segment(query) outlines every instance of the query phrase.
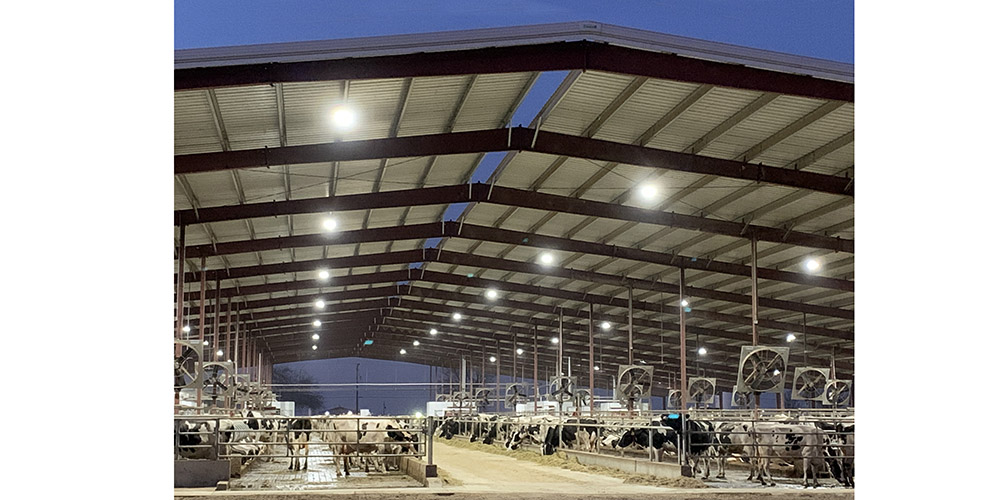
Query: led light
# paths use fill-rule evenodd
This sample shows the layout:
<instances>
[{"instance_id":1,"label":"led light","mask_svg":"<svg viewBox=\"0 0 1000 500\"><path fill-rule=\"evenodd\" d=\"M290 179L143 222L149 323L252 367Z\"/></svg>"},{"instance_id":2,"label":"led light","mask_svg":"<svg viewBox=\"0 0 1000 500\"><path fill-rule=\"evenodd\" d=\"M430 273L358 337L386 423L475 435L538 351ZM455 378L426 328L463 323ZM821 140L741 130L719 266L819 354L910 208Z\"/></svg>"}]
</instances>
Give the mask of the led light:
<instances>
[{"instance_id":1,"label":"led light","mask_svg":"<svg viewBox=\"0 0 1000 500\"><path fill-rule=\"evenodd\" d=\"M373 340L369 339L364 341L364 345L371 345L373 344Z\"/></svg>"},{"instance_id":2,"label":"led light","mask_svg":"<svg viewBox=\"0 0 1000 500\"><path fill-rule=\"evenodd\" d=\"M658 193L658 189L654 185L650 184L645 184L640 187L639 192L642 198L647 200L651 200L655 198Z\"/></svg>"},{"instance_id":3,"label":"led light","mask_svg":"<svg viewBox=\"0 0 1000 500\"><path fill-rule=\"evenodd\" d=\"M786 342L791 342L795 340L796 338L796 337L793 333L789 333L786 337Z\"/></svg>"},{"instance_id":4,"label":"led light","mask_svg":"<svg viewBox=\"0 0 1000 500\"><path fill-rule=\"evenodd\" d=\"M313 334L312 337L313 340L318 340L319 338L319 334Z\"/></svg>"},{"instance_id":5,"label":"led light","mask_svg":"<svg viewBox=\"0 0 1000 500\"><path fill-rule=\"evenodd\" d=\"M357 113L352 109L346 106L339 106L334 109L332 115L333 122L336 127L341 130L350 130L356 124L357 118Z\"/></svg>"},{"instance_id":6,"label":"led light","mask_svg":"<svg viewBox=\"0 0 1000 500\"><path fill-rule=\"evenodd\" d=\"M516 352L518 355L522 355L524 353L523 349L517 347Z\"/></svg>"},{"instance_id":7,"label":"led light","mask_svg":"<svg viewBox=\"0 0 1000 500\"><path fill-rule=\"evenodd\" d=\"M681 305L681 306L685 307L689 306L689 301L686 299L682 299L680 303Z\"/></svg>"},{"instance_id":8,"label":"led light","mask_svg":"<svg viewBox=\"0 0 1000 500\"><path fill-rule=\"evenodd\" d=\"M540 260L543 265L551 265L554 261L554 257L551 253L545 252L547 253L543 253L540 257Z\"/></svg>"},{"instance_id":9,"label":"led light","mask_svg":"<svg viewBox=\"0 0 1000 500\"><path fill-rule=\"evenodd\" d=\"M319 278L325 280L329 278L330 276L329 272L326 270L320 270L318 274Z\"/></svg>"},{"instance_id":10,"label":"led light","mask_svg":"<svg viewBox=\"0 0 1000 500\"><path fill-rule=\"evenodd\" d=\"M216 355L221 357L225 353L221 349L216 352Z\"/></svg>"},{"instance_id":11,"label":"led light","mask_svg":"<svg viewBox=\"0 0 1000 500\"><path fill-rule=\"evenodd\" d=\"M606 321L603 321L600 326L604 330L608 330L612 327L611 326L610 322Z\"/></svg>"},{"instance_id":12,"label":"led light","mask_svg":"<svg viewBox=\"0 0 1000 500\"><path fill-rule=\"evenodd\" d=\"M498 359L494 356L490 356L489 360L491 361L489 362L496 362L496 359Z\"/></svg>"},{"instance_id":13,"label":"led light","mask_svg":"<svg viewBox=\"0 0 1000 500\"><path fill-rule=\"evenodd\" d=\"M594 366L594 371L600 371L600 367L597 365Z\"/></svg>"},{"instance_id":14,"label":"led light","mask_svg":"<svg viewBox=\"0 0 1000 500\"><path fill-rule=\"evenodd\" d=\"M461 314L456 312L452 315L453 319L457 321L462 319L462 315Z\"/></svg>"},{"instance_id":15,"label":"led light","mask_svg":"<svg viewBox=\"0 0 1000 500\"><path fill-rule=\"evenodd\" d=\"M406 354L406 350L404 349L400 349L399 353L402 355L405 355Z\"/></svg>"},{"instance_id":16,"label":"led light","mask_svg":"<svg viewBox=\"0 0 1000 500\"><path fill-rule=\"evenodd\" d=\"M312 350L317 350L317 346L315 345L313 345L312 348Z\"/></svg>"},{"instance_id":17,"label":"led light","mask_svg":"<svg viewBox=\"0 0 1000 500\"><path fill-rule=\"evenodd\" d=\"M414 346L419 346L420 344L421 343L417 340L414 340L412 344Z\"/></svg>"},{"instance_id":18,"label":"led light","mask_svg":"<svg viewBox=\"0 0 1000 500\"><path fill-rule=\"evenodd\" d=\"M321 321L317 319L316 321L315 319L313 323L312 323L314 327L318 327L321 326Z\"/></svg>"},{"instance_id":19,"label":"led light","mask_svg":"<svg viewBox=\"0 0 1000 500\"><path fill-rule=\"evenodd\" d=\"M780 370L779 369L775 369L773 372L773 375L777 376L781 374Z\"/></svg>"},{"instance_id":20,"label":"led light","mask_svg":"<svg viewBox=\"0 0 1000 500\"><path fill-rule=\"evenodd\" d=\"M321 299L319 300L317 300L314 305L317 309L321 309L325 308L325 302Z\"/></svg>"},{"instance_id":21,"label":"led light","mask_svg":"<svg viewBox=\"0 0 1000 500\"><path fill-rule=\"evenodd\" d=\"M209 341L208 340L204 340L203 343L204 346L208 346L209 345Z\"/></svg>"},{"instance_id":22,"label":"led light","mask_svg":"<svg viewBox=\"0 0 1000 500\"><path fill-rule=\"evenodd\" d=\"M413 415L417 418L422 418L423 416L423 415L420 411L418 411Z\"/></svg>"},{"instance_id":23,"label":"led light","mask_svg":"<svg viewBox=\"0 0 1000 500\"><path fill-rule=\"evenodd\" d=\"M498 292L497 291L493 289L489 289L486 293L486 297L491 300L495 300L498 296Z\"/></svg>"},{"instance_id":24,"label":"led light","mask_svg":"<svg viewBox=\"0 0 1000 500\"><path fill-rule=\"evenodd\" d=\"M324 219L323 224L324 229L328 231L332 231L336 229L337 225L337 221L331 218L326 218L328 219Z\"/></svg>"},{"instance_id":25,"label":"led light","mask_svg":"<svg viewBox=\"0 0 1000 500\"><path fill-rule=\"evenodd\" d=\"M698 351L697 351L699 355L705 355L707 352L706 348L702 347L699 347Z\"/></svg>"},{"instance_id":26,"label":"led light","mask_svg":"<svg viewBox=\"0 0 1000 500\"><path fill-rule=\"evenodd\" d=\"M186 325L182 327L182 331L185 333L189 333L190 331L190 326L188 325Z\"/></svg>"},{"instance_id":27,"label":"led light","mask_svg":"<svg viewBox=\"0 0 1000 500\"><path fill-rule=\"evenodd\" d=\"M805 261L804 265L806 269L810 272L814 272L819 270L821 266L820 262L817 259L810 258Z\"/></svg>"},{"instance_id":28,"label":"led light","mask_svg":"<svg viewBox=\"0 0 1000 500\"><path fill-rule=\"evenodd\" d=\"M227 362L231 363L233 361L231 359L227 359Z\"/></svg>"},{"instance_id":29,"label":"led light","mask_svg":"<svg viewBox=\"0 0 1000 500\"><path fill-rule=\"evenodd\" d=\"M431 328L429 333L432 335L436 335L438 334L438 330L434 328Z\"/></svg>"},{"instance_id":30,"label":"led light","mask_svg":"<svg viewBox=\"0 0 1000 500\"><path fill-rule=\"evenodd\" d=\"M552 337L551 339L551 343L556 344L560 343L558 337Z\"/></svg>"}]
</instances>

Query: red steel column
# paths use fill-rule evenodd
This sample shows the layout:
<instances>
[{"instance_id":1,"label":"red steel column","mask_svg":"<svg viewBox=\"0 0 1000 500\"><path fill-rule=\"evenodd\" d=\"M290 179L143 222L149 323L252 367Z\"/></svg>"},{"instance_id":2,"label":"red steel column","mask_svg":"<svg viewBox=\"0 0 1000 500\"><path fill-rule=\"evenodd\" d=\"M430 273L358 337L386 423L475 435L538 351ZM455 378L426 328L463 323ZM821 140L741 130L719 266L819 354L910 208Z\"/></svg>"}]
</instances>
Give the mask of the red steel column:
<instances>
[{"instance_id":1,"label":"red steel column","mask_svg":"<svg viewBox=\"0 0 1000 500\"><path fill-rule=\"evenodd\" d=\"M751 279L752 321L752 346L758 346L758 332L757 328L758 320L758 300L757 277L757 241L756 234L751 234ZM760 393L755 393L754 399L756 408L760 408Z\"/></svg>"},{"instance_id":2,"label":"red steel column","mask_svg":"<svg viewBox=\"0 0 1000 500\"><path fill-rule=\"evenodd\" d=\"M227 356L231 356L230 346L232 317L233 310L232 305L232 297L227 297L226 306L227 304L227 312L225 334L225 339L222 344L223 346L223 354L220 361L225 361Z\"/></svg>"},{"instance_id":3,"label":"red steel column","mask_svg":"<svg viewBox=\"0 0 1000 500\"><path fill-rule=\"evenodd\" d=\"M594 368L595 364L594 359L594 344L593 340L594 334L593 311L593 304L592 301L589 305L589 385L591 397L590 400L590 412L593 413L593 401L595 396L594 385Z\"/></svg>"},{"instance_id":4,"label":"red steel column","mask_svg":"<svg viewBox=\"0 0 1000 500\"><path fill-rule=\"evenodd\" d=\"M206 257L201 257L200 301L199 324L199 333L197 345L199 352L204 353L204 344L206 316L205 312L206 292ZM196 390L196 406L200 409L202 402L203 393L202 386L199 385Z\"/></svg>"},{"instance_id":5,"label":"red steel column","mask_svg":"<svg viewBox=\"0 0 1000 500\"><path fill-rule=\"evenodd\" d=\"M687 399L687 390L686 349L686 320L685 309L682 303L685 298L685 269L680 267L680 280L679 291L680 299L678 300L679 312L680 346L680 382L681 398L682 402L681 409L686 409Z\"/></svg>"},{"instance_id":6,"label":"red steel column","mask_svg":"<svg viewBox=\"0 0 1000 500\"><path fill-rule=\"evenodd\" d=\"M537 338L537 325L534 325L534 340L533 344L534 350L534 363L533 372L534 394L533 410L537 413L537 402L539 398L538 381L538 361Z\"/></svg>"},{"instance_id":7,"label":"red steel column","mask_svg":"<svg viewBox=\"0 0 1000 500\"><path fill-rule=\"evenodd\" d=\"M177 291L176 318L176 339L183 339L183 330L184 286L185 237L185 226L181 223L179 231L178 266ZM180 347L175 350L175 356L180 356Z\"/></svg>"},{"instance_id":8,"label":"red steel column","mask_svg":"<svg viewBox=\"0 0 1000 500\"><path fill-rule=\"evenodd\" d=\"M217 276L215 283L215 297L214 306L215 318L213 324L213 338L211 355L211 359L218 361L218 355L216 354L219 348L221 332L221 285L220 280Z\"/></svg>"},{"instance_id":9,"label":"red steel column","mask_svg":"<svg viewBox=\"0 0 1000 500\"><path fill-rule=\"evenodd\" d=\"M234 337L233 352L231 358L233 360L236 371L235 373L238 373L239 359L239 347L240 325L240 316L239 303L237 303L236 306L235 333Z\"/></svg>"},{"instance_id":10,"label":"red steel column","mask_svg":"<svg viewBox=\"0 0 1000 500\"><path fill-rule=\"evenodd\" d=\"M555 374L556 377L564 375L562 362L563 360L563 310L561 306L559 310L558 335L558 344L557 353L558 351L557 364Z\"/></svg>"},{"instance_id":11,"label":"red steel column","mask_svg":"<svg viewBox=\"0 0 1000 500\"><path fill-rule=\"evenodd\" d=\"M629 365L633 364L633 294L631 283L628 288L628 359Z\"/></svg>"}]
</instances>

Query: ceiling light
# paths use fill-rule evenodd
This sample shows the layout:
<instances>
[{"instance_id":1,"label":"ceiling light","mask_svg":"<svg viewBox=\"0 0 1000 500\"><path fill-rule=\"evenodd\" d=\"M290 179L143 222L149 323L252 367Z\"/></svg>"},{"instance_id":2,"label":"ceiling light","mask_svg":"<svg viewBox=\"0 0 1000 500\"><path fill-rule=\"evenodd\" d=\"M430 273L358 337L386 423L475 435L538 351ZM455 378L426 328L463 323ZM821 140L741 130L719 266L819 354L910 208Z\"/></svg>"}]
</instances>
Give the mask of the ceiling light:
<instances>
[{"instance_id":1,"label":"ceiling light","mask_svg":"<svg viewBox=\"0 0 1000 500\"><path fill-rule=\"evenodd\" d=\"M330 277L330 273L326 270L320 270L318 274L319 278L325 280L329 278Z\"/></svg>"},{"instance_id":2,"label":"ceiling light","mask_svg":"<svg viewBox=\"0 0 1000 500\"><path fill-rule=\"evenodd\" d=\"M457 321L462 319L462 315L459 313L457 312L452 315L453 319Z\"/></svg>"},{"instance_id":3,"label":"ceiling light","mask_svg":"<svg viewBox=\"0 0 1000 500\"><path fill-rule=\"evenodd\" d=\"M788 334L786 337L786 342L791 342L795 340L796 338L796 336L792 333L788 333Z\"/></svg>"},{"instance_id":4,"label":"ceiling light","mask_svg":"<svg viewBox=\"0 0 1000 500\"><path fill-rule=\"evenodd\" d=\"M341 105L334 108L332 114L332 119L334 124L338 129L346 131L351 129L356 124L357 118L357 113L349 107Z\"/></svg>"},{"instance_id":5,"label":"ceiling light","mask_svg":"<svg viewBox=\"0 0 1000 500\"><path fill-rule=\"evenodd\" d=\"M188 325L186 325L182 327L182 331L185 333L189 333L190 331L190 326Z\"/></svg>"},{"instance_id":6,"label":"ceiling light","mask_svg":"<svg viewBox=\"0 0 1000 500\"><path fill-rule=\"evenodd\" d=\"M486 293L486 297L491 300L495 300L498 296L498 292L497 291L493 289L489 289Z\"/></svg>"},{"instance_id":7,"label":"ceiling light","mask_svg":"<svg viewBox=\"0 0 1000 500\"><path fill-rule=\"evenodd\" d=\"M325 303L322 299L315 301L314 305L317 309L321 309L325 308Z\"/></svg>"},{"instance_id":8,"label":"ceiling light","mask_svg":"<svg viewBox=\"0 0 1000 500\"><path fill-rule=\"evenodd\" d=\"M594 371L600 371L600 367L597 365L594 366Z\"/></svg>"},{"instance_id":9,"label":"ceiling light","mask_svg":"<svg viewBox=\"0 0 1000 500\"><path fill-rule=\"evenodd\" d=\"M820 262L813 258L809 258L804 262L804 266L808 272L815 272L819 270L821 266Z\"/></svg>"},{"instance_id":10,"label":"ceiling light","mask_svg":"<svg viewBox=\"0 0 1000 500\"><path fill-rule=\"evenodd\" d=\"M317 319L318 320L314 320L312 324L313 324L314 327L318 327L321 326L321 321Z\"/></svg>"},{"instance_id":11,"label":"ceiling light","mask_svg":"<svg viewBox=\"0 0 1000 500\"><path fill-rule=\"evenodd\" d=\"M366 339L363 344L367 346L367 345L371 345L373 344L373 340L369 339Z\"/></svg>"},{"instance_id":12,"label":"ceiling light","mask_svg":"<svg viewBox=\"0 0 1000 500\"><path fill-rule=\"evenodd\" d=\"M643 184L639 189L639 193L641 197L647 200L651 200L655 198L658 193L658 190L655 185L649 184Z\"/></svg>"},{"instance_id":13,"label":"ceiling light","mask_svg":"<svg viewBox=\"0 0 1000 500\"><path fill-rule=\"evenodd\" d=\"M208 346L209 345L209 341L208 340L204 340L203 343L204 346Z\"/></svg>"},{"instance_id":14,"label":"ceiling light","mask_svg":"<svg viewBox=\"0 0 1000 500\"><path fill-rule=\"evenodd\" d=\"M608 330L612 327L611 326L610 322L606 321L603 321L600 326L604 330Z\"/></svg>"},{"instance_id":15,"label":"ceiling light","mask_svg":"<svg viewBox=\"0 0 1000 500\"><path fill-rule=\"evenodd\" d=\"M436 335L438 334L438 330L434 328L431 328L429 333L432 335Z\"/></svg>"},{"instance_id":16,"label":"ceiling light","mask_svg":"<svg viewBox=\"0 0 1000 500\"><path fill-rule=\"evenodd\" d=\"M216 355L221 357L225 353L221 349L216 352Z\"/></svg>"},{"instance_id":17,"label":"ceiling light","mask_svg":"<svg viewBox=\"0 0 1000 500\"><path fill-rule=\"evenodd\" d=\"M328 218L323 220L323 228L327 230L328 231L332 231L336 229L337 225L337 221L331 218Z\"/></svg>"},{"instance_id":18,"label":"ceiling light","mask_svg":"<svg viewBox=\"0 0 1000 500\"><path fill-rule=\"evenodd\" d=\"M517 347L516 352L518 355L522 355L524 353L523 349Z\"/></svg>"},{"instance_id":19,"label":"ceiling light","mask_svg":"<svg viewBox=\"0 0 1000 500\"><path fill-rule=\"evenodd\" d=\"M546 252L542 254L541 253L540 260L543 265L551 265L554 261L554 256L550 253Z\"/></svg>"},{"instance_id":20,"label":"ceiling light","mask_svg":"<svg viewBox=\"0 0 1000 500\"><path fill-rule=\"evenodd\" d=\"M489 362L496 362L496 359L498 359L494 356L490 356L489 360L491 361Z\"/></svg>"},{"instance_id":21,"label":"ceiling light","mask_svg":"<svg viewBox=\"0 0 1000 500\"><path fill-rule=\"evenodd\" d=\"M777 376L780 375L781 371L779 369L775 369L773 372L773 375Z\"/></svg>"},{"instance_id":22,"label":"ceiling light","mask_svg":"<svg viewBox=\"0 0 1000 500\"><path fill-rule=\"evenodd\" d=\"M682 299L680 303L682 305L680 306L686 307L689 305L689 301L686 299Z\"/></svg>"},{"instance_id":23,"label":"ceiling light","mask_svg":"<svg viewBox=\"0 0 1000 500\"><path fill-rule=\"evenodd\" d=\"M404 349L400 349L399 353L402 355L405 355L406 354L406 350Z\"/></svg>"},{"instance_id":24,"label":"ceiling light","mask_svg":"<svg viewBox=\"0 0 1000 500\"><path fill-rule=\"evenodd\" d=\"M312 350L317 350L317 346L315 345L313 345L312 348Z\"/></svg>"},{"instance_id":25,"label":"ceiling light","mask_svg":"<svg viewBox=\"0 0 1000 500\"><path fill-rule=\"evenodd\" d=\"M417 340L414 340L412 344L414 345L412 346L419 346L420 344L421 343Z\"/></svg>"},{"instance_id":26,"label":"ceiling light","mask_svg":"<svg viewBox=\"0 0 1000 500\"><path fill-rule=\"evenodd\" d=\"M318 340L319 338L319 334L313 334L312 337L313 340Z\"/></svg>"},{"instance_id":27,"label":"ceiling light","mask_svg":"<svg viewBox=\"0 0 1000 500\"><path fill-rule=\"evenodd\" d=\"M560 343L558 337L552 337L551 339L551 343L556 344Z\"/></svg>"},{"instance_id":28,"label":"ceiling light","mask_svg":"<svg viewBox=\"0 0 1000 500\"><path fill-rule=\"evenodd\" d=\"M702 347L699 347L698 351L697 351L699 355L705 355L707 352L706 348Z\"/></svg>"}]
</instances>

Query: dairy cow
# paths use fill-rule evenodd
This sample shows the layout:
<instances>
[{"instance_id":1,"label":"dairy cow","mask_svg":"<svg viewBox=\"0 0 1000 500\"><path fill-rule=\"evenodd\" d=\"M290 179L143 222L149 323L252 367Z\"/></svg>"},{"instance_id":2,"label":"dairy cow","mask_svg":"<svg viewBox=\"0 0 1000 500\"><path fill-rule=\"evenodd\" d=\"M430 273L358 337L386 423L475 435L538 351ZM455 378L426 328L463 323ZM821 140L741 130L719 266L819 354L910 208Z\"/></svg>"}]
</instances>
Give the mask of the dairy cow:
<instances>
[{"instance_id":1,"label":"dairy cow","mask_svg":"<svg viewBox=\"0 0 1000 500\"><path fill-rule=\"evenodd\" d=\"M312 430L312 421L308 418L297 418L288 420L284 435L287 450L292 456L288 470L296 470L300 470L300 460L299 455L304 453L301 470L308 470L308 444Z\"/></svg>"}]
</instances>

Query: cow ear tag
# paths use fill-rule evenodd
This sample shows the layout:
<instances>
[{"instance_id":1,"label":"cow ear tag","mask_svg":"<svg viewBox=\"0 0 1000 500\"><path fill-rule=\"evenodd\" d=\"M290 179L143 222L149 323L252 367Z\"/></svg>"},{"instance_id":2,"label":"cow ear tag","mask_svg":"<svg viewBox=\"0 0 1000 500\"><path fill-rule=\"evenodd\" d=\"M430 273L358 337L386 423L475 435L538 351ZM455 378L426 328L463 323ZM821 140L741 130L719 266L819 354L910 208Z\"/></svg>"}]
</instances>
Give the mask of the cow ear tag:
<instances>
[{"instance_id":1,"label":"cow ear tag","mask_svg":"<svg viewBox=\"0 0 1000 500\"><path fill-rule=\"evenodd\" d=\"M670 414L666 417L669 419L676 419L680 417L680 415L678 414Z\"/></svg>"}]
</instances>

